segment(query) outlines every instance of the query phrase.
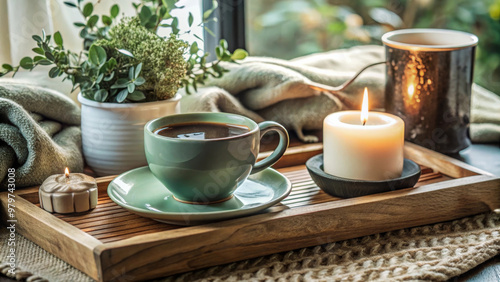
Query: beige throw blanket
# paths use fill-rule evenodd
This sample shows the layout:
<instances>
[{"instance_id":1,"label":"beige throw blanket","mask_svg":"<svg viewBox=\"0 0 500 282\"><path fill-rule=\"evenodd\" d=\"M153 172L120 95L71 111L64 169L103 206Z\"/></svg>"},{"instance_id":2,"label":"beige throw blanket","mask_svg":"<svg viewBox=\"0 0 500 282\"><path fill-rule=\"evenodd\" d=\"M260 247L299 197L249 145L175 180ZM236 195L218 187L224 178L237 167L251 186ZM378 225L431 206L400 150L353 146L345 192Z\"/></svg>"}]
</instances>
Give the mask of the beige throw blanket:
<instances>
[{"instance_id":1,"label":"beige throw blanket","mask_svg":"<svg viewBox=\"0 0 500 282\"><path fill-rule=\"evenodd\" d=\"M270 58L250 57L240 64L227 63L222 65L230 71L221 78L209 81L206 87L200 89L196 94L185 95L181 103L182 112L213 111L230 112L247 116L259 122L263 120L274 120L295 131L300 139L305 142L316 142L318 137L304 135L303 130L321 129L323 120L330 113L344 109L359 109L364 86L370 90L371 108L384 108L385 66L381 65L366 70L362 75L343 91L329 91L332 87L340 85L365 66L386 60L383 46L359 46L348 49L344 49L297 58L289 61ZM470 134L473 142L500 142L500 97L479 86L474 85L472 93L471 125Z\"/></svg>"}]
</instances>

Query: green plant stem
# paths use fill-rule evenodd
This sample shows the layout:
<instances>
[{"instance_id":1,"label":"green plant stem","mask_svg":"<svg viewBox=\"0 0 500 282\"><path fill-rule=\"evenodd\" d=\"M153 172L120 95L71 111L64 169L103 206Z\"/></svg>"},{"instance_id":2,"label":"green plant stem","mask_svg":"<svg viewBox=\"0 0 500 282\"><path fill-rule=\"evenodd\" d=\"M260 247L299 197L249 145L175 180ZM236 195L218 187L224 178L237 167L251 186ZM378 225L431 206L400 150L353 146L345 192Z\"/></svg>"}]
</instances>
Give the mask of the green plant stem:
<instances>
[{"instance_id":1,"label":"green plant stem","mask_svg":"<svg viewBox=\"0 0 500 282\"><path fill-rule=\"evenodd\" d=\"M159 0L158 7L156 9L156 13L158 16L158 20L154 28L154 31L156 34L159 28L159 24L162 22L163 18L163 15L158 15L161 7L163 4L164 3L160 0Z\"/></svg>"}]
</instances>

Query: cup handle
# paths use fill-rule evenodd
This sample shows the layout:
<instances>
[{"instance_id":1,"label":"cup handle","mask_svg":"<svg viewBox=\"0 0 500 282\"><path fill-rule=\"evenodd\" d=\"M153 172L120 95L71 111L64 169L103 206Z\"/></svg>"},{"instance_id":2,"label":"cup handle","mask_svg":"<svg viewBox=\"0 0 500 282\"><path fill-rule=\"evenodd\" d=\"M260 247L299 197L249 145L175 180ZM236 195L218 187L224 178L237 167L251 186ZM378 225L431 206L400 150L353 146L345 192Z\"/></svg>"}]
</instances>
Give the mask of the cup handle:
<instances>
[{"instance_id":1,"label":"cup handle","mask_svg":"<svg viewBox=\"0 0 500 282\"><path fill-rule=\"evenodd\" d=\"M254 164L251 173L252 174L259 172L271 166L277 162L281 158L285 152L289 144L289 137L287 131L283 126L278 123L271 121L265 121L258 124L260 131L260 136L261 140L266 133L270 131L274 131L278 132L280 140L278 145L271 155L260 161Z\"/></svg>"}]
</instances>

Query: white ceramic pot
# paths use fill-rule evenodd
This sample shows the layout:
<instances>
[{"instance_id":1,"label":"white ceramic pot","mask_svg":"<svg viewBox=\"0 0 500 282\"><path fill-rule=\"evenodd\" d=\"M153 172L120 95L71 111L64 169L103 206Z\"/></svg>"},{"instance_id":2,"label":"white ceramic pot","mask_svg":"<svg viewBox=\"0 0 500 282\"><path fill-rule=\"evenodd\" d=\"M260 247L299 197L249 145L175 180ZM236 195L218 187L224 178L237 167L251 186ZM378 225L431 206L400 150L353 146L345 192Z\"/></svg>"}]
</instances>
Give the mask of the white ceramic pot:
<instances>
[{"instance_id":1,"label":"white ceramic pot","mask_svg":"<svg viewBox=\"0 0 500 282\"><path fill-rule=\"evenodd\" d=\"M147 165L144 151L143 128L148 121L159 117L175 114L180 112L180 107L179 102L182 96L178 93L172 98L168 100L142 103L128 103L124 104L114 103L101 103L86 99L79 93L78 100L82 105L81 117L82 139L83 154L87 163L99 176L119 174L134 168Z\"/></svg>"}]
</instances>

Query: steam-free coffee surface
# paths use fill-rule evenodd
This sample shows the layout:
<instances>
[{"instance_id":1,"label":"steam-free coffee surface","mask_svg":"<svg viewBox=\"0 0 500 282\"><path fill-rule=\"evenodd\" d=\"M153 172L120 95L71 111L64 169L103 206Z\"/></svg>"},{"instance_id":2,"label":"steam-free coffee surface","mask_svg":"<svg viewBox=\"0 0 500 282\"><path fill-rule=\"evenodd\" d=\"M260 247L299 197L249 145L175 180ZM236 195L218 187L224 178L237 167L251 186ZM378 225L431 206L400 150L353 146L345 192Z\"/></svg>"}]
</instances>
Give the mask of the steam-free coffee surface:
<instances>
[{"instance_id":1,"label":"steam-free coffee surface","mask_svg":"<svg viewBox=\"0 0 500 282\"><path fill-rule=\"evenodd\" d=\"M182 139L200 139L198 140L225 138L236 136L246 133L250 131L248 127L241 125L223 123L201 122L194 123L186 123L172 124L155 129L153 133L163 136Z\"/></svg>"}]
</instances>

